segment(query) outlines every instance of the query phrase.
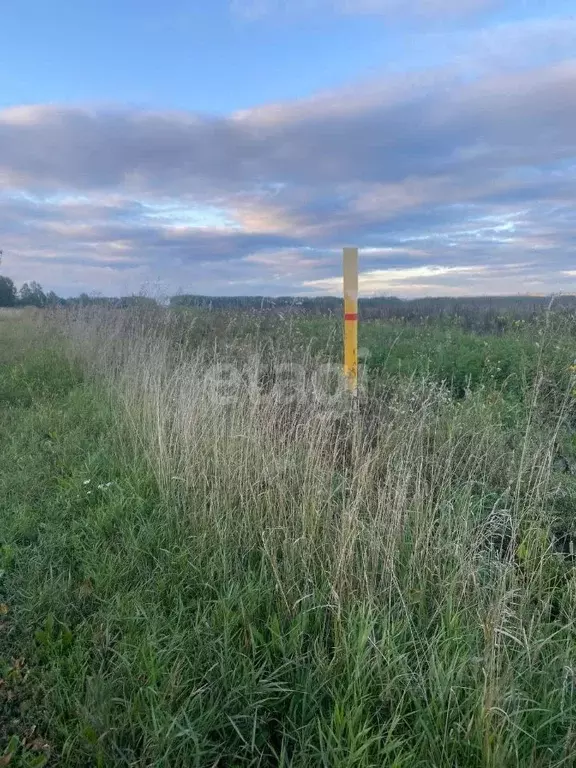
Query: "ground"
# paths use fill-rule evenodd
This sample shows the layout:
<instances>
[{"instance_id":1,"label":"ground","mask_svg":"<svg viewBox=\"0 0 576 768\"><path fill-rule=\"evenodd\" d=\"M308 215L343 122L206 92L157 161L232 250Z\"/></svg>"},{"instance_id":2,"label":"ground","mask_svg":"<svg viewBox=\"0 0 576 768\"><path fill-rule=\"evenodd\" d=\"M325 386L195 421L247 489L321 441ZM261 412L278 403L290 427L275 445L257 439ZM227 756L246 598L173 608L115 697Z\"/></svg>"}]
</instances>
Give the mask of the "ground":
<instances>
[{"instance_id":1,"label":"ground","mask_svg":"<svg viewBox=\"0 0 576 768\"><path fill-rule=\"evenodd\" d=\"M275 361L337 359L340 340L331 318L236 322L206 312L190 329L182 318L132 317L109 309L101 315L3 314L0 318L0 755L0 765L252 766L561 766L573 764L576 650L576 588L570 544L575 500L572 370L574 333L568 317L554 316L484 335L438 319L430 324L373 321L362 328L361 344L369 349L367 388L354 408L304 401L286 406L268 385L260 398L244 391L217 408L202 384L207 361L262 359L273 377Z\"/></svg>"}]
</instances>

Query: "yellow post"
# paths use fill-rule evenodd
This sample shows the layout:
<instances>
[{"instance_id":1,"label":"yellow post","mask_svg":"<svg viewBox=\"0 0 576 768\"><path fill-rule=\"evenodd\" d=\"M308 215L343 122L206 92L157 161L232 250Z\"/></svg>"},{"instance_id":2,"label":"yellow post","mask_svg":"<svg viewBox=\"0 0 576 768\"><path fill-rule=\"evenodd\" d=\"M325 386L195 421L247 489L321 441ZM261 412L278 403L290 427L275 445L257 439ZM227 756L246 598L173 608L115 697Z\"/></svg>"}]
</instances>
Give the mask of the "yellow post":
<instances>
[{"instance_id":1,"label":"yellow post","mask_svg":"<svg viewBox=\"0 0 576 768\"><path fill-rule=\"evenodd\" d=\"M344 248L343 257L344 316L344 373L347 389L353 395L357 395L358 369L358 346L357 341L358 319L358 249L352 247Z\"/></svg>"}]
</instances>

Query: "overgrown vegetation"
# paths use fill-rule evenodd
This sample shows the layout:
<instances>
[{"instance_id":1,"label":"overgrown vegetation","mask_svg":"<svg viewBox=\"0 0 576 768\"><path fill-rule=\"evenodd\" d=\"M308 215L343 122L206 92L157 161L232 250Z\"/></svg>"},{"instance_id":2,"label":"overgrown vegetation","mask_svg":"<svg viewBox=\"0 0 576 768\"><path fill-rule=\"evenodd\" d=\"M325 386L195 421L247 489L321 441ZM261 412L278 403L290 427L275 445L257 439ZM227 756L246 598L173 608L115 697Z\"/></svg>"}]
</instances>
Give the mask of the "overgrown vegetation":
<instances>
[{"instance_id":1,"label":"overgrown vegetation","mask_svg":"<svg viewBox=\"0 0 576 768\"><path fill-rule=\"evenodd\" d=\"M361 344L368 349L368 387L358 406L306 398L290 403L273 385L275 361L302 360L308 369L339 354L339 330L329 318L259 317L143 306L138 313L101 310L57 313L50 321L23 313L0 315L0 730L0 764L79 766L322 766L326 768L572 766L576 707L576 583L573 552L576 448L573 382L574 334L571 316L551 313L490 335L470 333L445 319L432 323L365 322ZM216 401L205 370L210 363L264 362L258 393L245 386L224 402Z\"/></svg>"}]
</instances>

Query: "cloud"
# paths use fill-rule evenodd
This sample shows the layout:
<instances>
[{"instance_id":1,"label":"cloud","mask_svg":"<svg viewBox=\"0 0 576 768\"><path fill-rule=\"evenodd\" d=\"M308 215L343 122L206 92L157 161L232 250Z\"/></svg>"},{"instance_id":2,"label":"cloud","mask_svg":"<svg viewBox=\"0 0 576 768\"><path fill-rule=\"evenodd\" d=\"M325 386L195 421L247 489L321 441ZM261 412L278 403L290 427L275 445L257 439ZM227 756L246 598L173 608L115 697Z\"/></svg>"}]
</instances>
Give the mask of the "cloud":
<instances>
[{"instance_id":1,"label":"cloud","mask_svg":"<svg viewBox=\"0 0 576 768\"><path fill-rule=\"evenodd\" d=\"M555 16L547 18L531 18L521 21L505 22L490 26L473 33L472 39L452 33L452 41L460 50L459 61L473 67L486 66L495 71L528 64L533 68L548 62L570 58L576 49L576 17Z\"/></svg>"},{"instance_id":2,"label":"cloud","mask_svg":"<svg viewBox=\"0 0 576 768\"><path fill-rule=\"evenodd\" d=\"M576 84L576 60L534 71L495 76L469 83L454 73L391 78L378 85L352 92L332 93L294 104L272 106L222 118L180 113L96 110L50 106L12 108L0 111L0 179L3 186L49 189L122 189L130 193L191 194L215 197L220 193L264 190L269 193L276 184L394 183L413 176L433 178L462 171L484 179L495 172L571 159L576 149L574 88Z\"/></svg>"},{"instance_id":3,"label":"cloud","mask_svg":"<svg viewBox=\"0 0 576 768\"><path fill-rule=\"evenodd\" d=\"M567 287L576 255L576 216L573 203L576 186L576 60L567 59L528 67L461 69L457 66L407 74L393 74L296 102L273 104L224 116L118 108L25 105L0 110L0 226L6 266L18 280L37 278L65 292L116 286L137 289L140 282L161 280L170 287L210 293L250 292L291 293L332 290L339 278L341 244L356 243L361 247L367 289L403 293L462 290L500 292L503 286L514 291ZM509 27L511 39L525 39L517 29ZM543 39L550 35L550 25L543 25ZM539 39L533 23L529 39Z\"/></svg>"},{"instance_id":4,"label":"cloud","mask_svg":"<svg viewBox=\"0 0 576 768\"><path fill-rule=\"evenodd\" d=\"M395 268L366 271L359 273L359 287L362 294L373 295L392 290L396 291L400 285L407 284L411 287L424 281L424 286L428 287L429 282L446 275L473 275L484 274L487 270L486 266L471 266L451 267L435 265L428 265L401 269ZM304 282L305 287L339 295L342 289L342 280L335 278L326 278L318 280Z\"/></svg>"},{"instance_id":5,"label":"cloud","mask_svg":"<svg viewBox=\"0 0 576 768\"><path fill-rule=\"evenodd\" d=\"M386 294L408 298L418 296L471 296L485 294L515 295L519 293L518 284L522 284L524 293L548 293L554 290L554 276L542 276L534 264L486 264L471 266L455 266L429 265L399 269L373 270L361 272L359 276L359 290L363 296L373 296ZM315 293L325 293L333 295L340 295L342 291L342 280L337 278L328 278L318 280L306 281L305 286ZM576 291L576 279L564 283L565 292ZM565 273L567 277L575 278L576 272Z\"/></svg>"},{"instance_id":6,"label":"cloud","mask_svg":"<svg viewBox=\"0 0 576 768\"><path fill-rule=\"evenodd\" d=\"M97 197L92 202L70 199L56 201L44 198L14 197L0 195L0 228L6 261L12 276L20 282L36 279L51 286L58 286L64 293L95 290L101 291L110 290L116 280L117 287L112 292L137 290L143 282L169 281L173 288L198 283L208 292L213 292L214 280L218 280L221 286L240 269L242 259L265 249L286 249L293 245L294 239L283 235L267 235L235 229L185 225L173 219L165 206L144 205L116 198ZM71 267L78 277L71 281Z\"/></svg>"}]
</instances>

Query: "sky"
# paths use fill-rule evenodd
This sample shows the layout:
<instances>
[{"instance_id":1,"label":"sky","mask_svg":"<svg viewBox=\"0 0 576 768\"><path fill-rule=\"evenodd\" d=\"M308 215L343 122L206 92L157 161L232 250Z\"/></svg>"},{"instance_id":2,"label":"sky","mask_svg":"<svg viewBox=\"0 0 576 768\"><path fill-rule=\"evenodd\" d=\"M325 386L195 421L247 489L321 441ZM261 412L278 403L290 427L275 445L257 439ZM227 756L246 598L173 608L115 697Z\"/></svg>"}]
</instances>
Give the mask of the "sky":
<instances>
[{"instance_id":1,"label":"sky","mask_svg":"<svg viewBox=\"0 0 576 768\"><path fill-rule=\"evenodd\" d=\"M572 0L183 0L103 0L74 3L68 0L0 0L0 248L4 253L0 271L18 283L35 280L61 295L100 294L320 295L341 293L341 248L359 246L361 295L426 296L576 292L576 16Z\"/></svg>"}]
</instances>

